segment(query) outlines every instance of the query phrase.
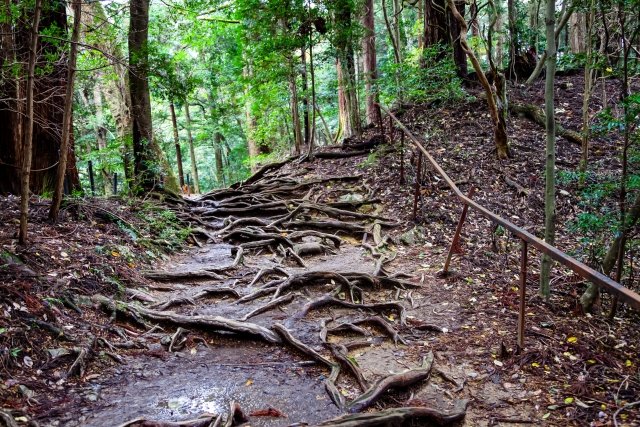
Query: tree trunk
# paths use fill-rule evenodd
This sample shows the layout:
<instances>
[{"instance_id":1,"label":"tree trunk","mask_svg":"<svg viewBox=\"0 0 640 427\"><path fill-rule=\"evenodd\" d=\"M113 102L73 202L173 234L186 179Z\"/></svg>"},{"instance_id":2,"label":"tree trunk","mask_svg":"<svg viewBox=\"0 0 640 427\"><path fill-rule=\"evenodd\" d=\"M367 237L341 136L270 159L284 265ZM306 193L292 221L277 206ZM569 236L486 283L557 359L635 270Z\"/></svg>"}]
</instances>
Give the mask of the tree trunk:
<instances>
[{"instance_id":1,"label":"tree trunk","mask_svg":"<svg viewBox=\"0 0 640 427\"><path fill-rule=\"evenodd\" d=\"M294 135L294 147L296 155L300 155L302 147L303 141L299 111L296 78L292 61L291 62L289 77L290 103L291 113Z\"/></svg>"},{"instance_id":2,"label":"tree trunk","mask_svg":"<svg viewBox=\"0 0 640 427\"><path fill-rule=\"evenodd\" d=\"M494 141L498 158L505 159L509 157L509 153L508 138L506 130L506 123L502 111L503 105L500 105L495 89L488 81L477 58L468 44L466 38L468 28L465 19L459 12L453 0L447 0L454 17L458 22L460 26L460 42L462 47L471 61L479 80L485 91L490 114L494 129Z\"/></svg>"},{"instance_id":3,"label":"tree trunk","mask_svg":"<svg viewBox=\"0 0 640 427\"><path fill-rule=\"evenodd\" d=\"M451 12L448 13L450 37L453 47L453 56L456 67L457 75L462 79L466 79L468 74L467 57L460 41L460 35L461 27ZM456 6L460 14L464 17L466 1L456 1Z\"/></svg>"},{"instance_id":4,"label":"tree trunk","mask_svg":"<svg viewBox=\"0 0 640 427\"><path fill-rule=\"evenodd\" d=\"M556 66L555 16L555 0L547 0L546 17L545 15L547 44L546 50L547 54L545 94L546 138L545 190L545 230L544 235L546 243L553 245L555 241L555 228L556 214L555 191L555 122L554 99L554 85ZM540 294L547 300L550 295L550 272L552 261L550 257L546 254L542 256L540 278Z\"/></svg>"},{"instance_id":5,"label":"tree trunk","mask_svg":"<svg viewBox=\"0 0 640 427\"><path fill-rule=\"evenodd\" d=\"M310 141L311 133L310 115L309 108L309 90L308 83L307 68L306 49L303 47L301 50L301 74L303 93L302 99L303 111L304 139L304 144L308 146Z\"/></svg>"},{"instance_id":6,"label":"tree trunk","mask_svg":"<svg viewBox=\"0 0 640 427\"><path fill-rule=\"evenodd\" d=\"M449 39L448 27L445 10L446 10L446 0L424 0L424 20L423 24L424 44L426 47L433 46L440 43L448 43Z\"/></svg>"},{"instance_id":7,"label":"tree trunk","mask_svg":"<svg viewBox=\"0 0 640 427\"><path fill-rule=\"evenodd\" d=\"M352 5L346 0L338 0L336 5L335 20L341 29L337 39L336 45L337 55L336 65L338 84L339 111L340 121L343 128L343 137L360 136L361 132L361 125L358 108L358 104L356 90L355 69L352 34L350 30L352 22Z\"/></svg>"},{"instance_id":8,"label":"tree trunk","mask_svg":"<svg viewBox=\"0 0 640 427\"><path fill-rule=\"evenodd\" d=\"M162 165L163 156L153 136L148 75L149 69L148 48L149 0L130 0L130 24L128 37L129 55L129 68L128 72L132 119L132 135L134 162L135 188L136 192L153 190L166 184L158 171L163 169L168 172L167 164Z\"/></svg>"},{"instance_id":9,"label":"tree trunk","mask_svg":"<svg viewBox=\"0 0 640 427\"><path fill-rule=\"evenodd\" d=\"M377 78L375 39L374 4L373 0L365 0L362 20L362 24L364 28L364 33L362 41L364 75L365 81L366 105L366 124L375 124L379 123L381 115L380 107L377 105L378 99L377 90L373 88Z\"/></svg>"},{"instance_id":10,"label":"tree trunk","mask_svg":"<svg viewBox=\"0 0 640 427\"><path fill-rule=\"evenodd\" d=\"M27 70L26 99L26 118L24 134L24 151L21 175L22 178L21 187L20 219L19 244L25 244L27 239L28 204L29 206L30 189L29 182L31 169L34 115L34 91L35 69L37 56L38 38L38 28L40 23L41 5L41 0L36 0L32 24L28 69Z\"/></svg>"},{"instance_id":11,"label":"tree trunk","mask_svg":"<svg viewBox=\"0 0 640 427\"><path fill-rule=\"evenodd\" d=\"M72 6L74 14L74 21L71 42L68 66L66 95L65 99L63 116L62 139L60 146L60 155L52 201L49 213L49 220L57 221L63 194L64 184L67 166L67 155L70 144L70 135L72 128L73 99L78 47L78 42L80 33L81 15L81 0L73 0Z\"/></svg>"},{"instance_id":12,"label":"tree trunk","mask_svg":"<svg viewBox=\"0 0 640 427\"><path fill-rule=\"evenodd\" d=\"M184 106L185 110L186 126L189 146L191 163L191 170L193 178L194 190L196 194L200 194L199 178L193 139L192 134L191 123L191 119L189 105L186 100Z\"/></svg>"},{"instance_id":13,"label":"tree trunk","mask_svg":"<svg viewBox=\"0 0 640 427\"><path fill-rule=\"evenodd\" d=\"M509 42L509 54L508 65L509 71L508 75L513 76L517 75L515 71L516 58L520 53L520 43L517 25L517 9L516 0L507 0L508 20Z\"/></svg>"},{"instance_id":14,"label":"tree trunk","mask_svg":"<svg viewBox=\"0 0 640 427\"><path fill-rule=\"evenodd\" d=\"M224 177L223 154L222 148L223 140L223 135L219 132L215 132L215 143L214 147L215 153L216 177L219 188L225 186Z\"/></svg>"},{"instance_id":15,"label":"tree trunk","mask_svg":"<svg viewBox=\"0 0 640 427\"><path fill-rule=\"evenodd\" d=\"M4 66L6 73L0 81L0 193L20 194L22 190L22 169L25 154L26 106L26 86L27 64L30 56L31 24L34 10L32 1L30 7L24 6L24 2L19 2L19 7L14 8L16 2L2 2L1 12L4 18L0 24L0 61ZM55 44L43 41L37 53L36 62L37 73L34 78L33 110L36 118L33 124L31 163L29 185L31 192L39 194L53 190L56 174L56 167L59 159L63 116L63 108L66 90L67 61L66 52ZM40 27L44 33L52 26L66 32L67 18L64 2L52 2L40 12ZM67 180L71 189L79 189L80 185L75 160L73 135L70 135L67 166ZM24 64L13 77L10 70L13 65ZM21 16L14 16L18 12Z\"/></svg>"},{"instance_id":16,"label":"tree trunk","mask_svg":"<svg viewBox=\"0 0 640 427\"><path fill-rule=\"evenodd\" d=\"M183 166L181 148L177 124L177 120L175 110L175 106L173 102L170 102L170 109L175 148L176 152L176 160L178 171L179 183L181 188L184 188L185 184Z\"/></svg>"},{"instance_id":17,"label":"tree trunk","mask_svg":"<svg viewBox=\"0 0 640 427\"><path fill-rule=\"evenodd\" d=\"M576 54L579 53L585 53L587 49L587 44L591 44L590 40L587 36L587 32L586 13L582 12L572 14L569 20L568 33L569 31L569 43L572 53Z\"/></svg>"}]
</instances>

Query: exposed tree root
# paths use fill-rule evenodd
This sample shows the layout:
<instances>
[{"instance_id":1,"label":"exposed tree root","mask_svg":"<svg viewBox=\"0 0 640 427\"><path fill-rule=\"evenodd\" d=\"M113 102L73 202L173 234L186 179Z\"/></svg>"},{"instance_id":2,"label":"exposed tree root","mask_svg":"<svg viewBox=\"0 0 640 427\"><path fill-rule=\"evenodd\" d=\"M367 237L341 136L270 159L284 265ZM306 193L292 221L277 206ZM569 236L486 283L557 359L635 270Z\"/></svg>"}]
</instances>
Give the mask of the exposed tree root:
<instances>
[{"instance_id":1,"label":"exposed tree root","mask_svg":"<svg viewBox=\"0 0 640 427\"><path fill-rule=\"evenodd\" d=\"M279 267L273 267L275 268L265 269L260 269L254 278L249 284L249 286L254 286L258 281L264 277L269 277L267 276L276 274L282 275L287 277L291 276L283 268Z\"/></svg>"},{"instance_id":2,"label":"exposed tree root","mask_svg":"<svg viewBox=\"0 0 640 427\"><path fill-rule=\"evenodd\" d=\"M273 297L274 299L281 295L282 291L293 289L307 285L317 284L318 282L334 284L336 284L350 288L351 284L345 277L338 273L328 272L320 272L312 271L296 275L291 277L278 286Z\"/></svg>"},{"instance_id":3,"label":"exposed tree root","mask_svg":"<svg viewBox=\"0 0 640 427\"><path fill-rule=\"evenodd\" d=\"M221 417L214 415L206 414L196 419L180 421L162 421L148 420L142 417L120 424L118 427L216 427L220 425Z\"/></svg>"},{"instance_id":4,"label":"exposed tree root","mask_svg":"<svg viewBox=\"0 0 640 427\"><path fill-rule=\"evenodd\" d=\"M87 360L93 353L93 348L97 339L92 335L90 335L85 346L78 348L74 349L78 355L73 363L68 370L67 375L70 377L77 376L82 377L85 371Z\"/></svg>"},{"instance_id":5,"label":"exposed tree root","mask_svg":"<svg viewBox=\"0 0 640 427\"><path fill-rule=\"evenodd\" d=\"M164 310L177 305L187 304L196 305L196 300L215 294L226 294L231 295L236 298L240 298L240 296L236 290L228 287L213 287L199 290L199 291L192 295L175 297L165 301L156 302L152 307L158 310Z\"/></svg>"},{"instance_id":6,"label":"exposed tree root","mask_svg":"<svg viewBox=\"0 0 640 427\"><path fill-rule=\"evenodd\" d=\"M365 324L370 323L379 326L383 331L389 335L389 336L394 342L397 346L398 341L407 346L407 343L389 323L383 319L378 317L367 317L367 318L356 320L351 323L357 325Z\"/></svg>"},{"instance_id":7,"label":"exposed tree root","mask_svg":"<svg viewBox=\"0 0 640 427\"><path fill-rule=\"evenodd\" d=\"M207 279L224 280L223 277L214 271L204 270L200 270L180 272L156 271L143 273L143 277L158 281L177 281L195 279Z\"/></svg>"},{"instance_id":8,"label":"exposed tree root","mask_svg":"<svg viewBox=\"0 0 640 427\"><path fill-rule=\"evenodd\" d=\"M385 310L393 310L397 312L400 318L400 322L404 325L406 316L405 308L400 303L390 302L367 304L358 304L338 299L329 295L328 295L312 301L305 305L296 318L303 318L312 310L329 305L335 305L349 308L373 310L374 311L381 312Z\"/></svg>"},{"instance_id":9,"label":"exposed tree root","mask_svg":"<svg viewBox=\"0 0 640 427\"><path fill-rule=\"evenodd\" d=\"M248 335L256 336L268 342L273 343L281 342L274 332L266 328L256 324L229 319L219 316L188 316L182 315L172 312L159 311L131 305L123 302L117 302L100 295L94 295L93 300L108 311L115 311L124 315L130 318L136 318L143 317L158 322L163 322L172 324L178 326L195 328L213 331L225 331Z\"/></svg>"},{"instance_id":10,"label":"exposed tree root","mask_svg":"<svg viewBox=\"0 0 640 427\"><path fill-rule=\"evenodd\" d=\"M244 316L241 320L245 321L252 317L270 310L276 307L281 305L290 303L294 298L294 294L289 294L275 299L262 306L255 309L249 313Z\"/></svg>"},{"instance_id":11,"label":"exposed tree root","mask_svg":"<svg viewBox=\"0 0 640 427\"><path fill-rule=\"evenodd\" d=\"M437 409L423 406L404 407L388 409L382 411L345 415L319 424L319 426L330 427L356 427L399 426L404 425L408 421L418 419L426 419L438 425L448 425L463 419L466 414L467 400L457 400L452 409L447 411Z\"/></svg>"},{"instance_id":12,"label":"exposed tree root","mask_svg":"<svg viewBox=\"0 0 640 427\"><path fill-rule=\"evenodd\" d=\"M368 150L356 150L358 151L339 152L325 151L316 152L312 155L316 158L321 159L330 159L347 158L361 156L369 154L371 152Z\"/></svg>"},{"instance_id":13,"label":"exposed tree root","mask_svg":"<svg viewBox=\"0 0 640 427\"><path fill-rule=\"evenodd\" d=\"M249 421L249 420L242 410L239 404L234 401L230 401L230 409L229 414L225 423L223 427L230 427L239 426L244 424Z\"/></svg>"},{"instance_id":14,"label":"exposed tree root","mask_svg":"<svg viewBox=\"0 0 640 427\"><path fill-rule=\"evenodd\" d=\"M273 328L282 338L286 342L302 353L312 358L316 361L325 365L331 369L331 372L329 376L325 381L325 388L331 399L336 406L341 409L344 407L344 398L337 388L335 382L337 379L340 372L340 365L332 362L314 350L297 339L283 326L279 324L275 324Z\"/></svg>"},{"instance_id":15,"label":"exposed tree root","mask_svg":"<svg viewBox=\"0 0 640 427\"><path fill-rule=\"evenodd\" d=\"M393 374L382 379L372 386L365 392L349 403L346 408L350 412L360 412L374 404L385 392L392 388L407 387L424 380L429 376L433 362L433 354L431 351L425 358L422 367L413 369L399 374Z\"/></svg>"},{"instance_id":16,"label":"exposed tree root","mask_svg":"<svg viewBox=\"0 0 640 427\"><path fill-rule=\"evenodd\" d=\"M331 344L330 348L334 356L341 364L345 368L351 372L362 391L366 390L368 387L368 382L359 368L353 359L349 358L347 354L348 352L347 348L342 345L338 344Z\"/></svg>"}]
</instances>

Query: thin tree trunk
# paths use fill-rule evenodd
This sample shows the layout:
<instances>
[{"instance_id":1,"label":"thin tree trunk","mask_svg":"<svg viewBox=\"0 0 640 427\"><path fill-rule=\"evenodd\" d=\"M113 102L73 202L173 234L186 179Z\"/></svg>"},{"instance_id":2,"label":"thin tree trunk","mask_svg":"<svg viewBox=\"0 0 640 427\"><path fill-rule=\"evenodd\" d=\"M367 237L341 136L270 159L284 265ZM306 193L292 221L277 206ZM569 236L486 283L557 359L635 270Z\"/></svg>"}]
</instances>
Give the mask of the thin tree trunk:
<instances>
[{"instance_id":1,"label":"thin tree trunk","mask_svg":"<svg viewBox=\"0 0 640 427\"><path fill-rule=\"evenodd\" d=\"M506 75L516 76L515 69L516 56L520 53L519 38L518 29L516 24L517 18L517 8L515 0L507 0L508 18L509 42L509 59L508 63L509 71Z\"/></svg>"},{"instance_id":2,"label":"thin tree trunk","mask_svg":"<svg viewBox=\"0 0 640 427\"><path fill-rule=\"evenodd\" d=\"M224 178L223 151L222 153L223 135L219 132L215 132L215 141L214 148L215 154L216 176L217 182L219 187L223 187L225 185Z\"/></svg>"},{"instance_id":3,"label":"thin tree trunk","mask_svg":"<svg viewBox=\"0 0 640 427\"><path fill-rule=\"evenodd\" d=\"M191 126L191 119L189 105L187 101L185 101L184 109L185 108L186 127L188 139L190 153L191 165L191 170L193 178L194 186L194 190L197 195L201 193L200 189L198 171L195 152Z\"/></svg>"},{"instance_id":4,"label":"thin tree trunk","mask_svg":"<svg viewBox=\"0 0 640 427\"><path fill-rule=\"evenodd\" d=\"M171 100L170 105L170 109L174 139L174 143L176 151L176 159L178 171L179 181L180 187L184 188L185 184L183 168L181 148L180 143L176 116L174 103Z\"/></svg>"},{"instance_id":5,"label":"thin tree trunk","mask_svg":"<svg viewBox=\"0 0 640 427\"><path fill-rule=\"evenodd\" d=\"M302 98L303 114L304 136L304 144L308 146L310 141L311 133L310 117L309 106L308 80L307 69L306 48L304 46L301 50L301 73L303 94Z\"/></svg>"},{"instance_id":6,"label":"thin tree trunk","mask_svg":"<svg viewBox=\"0 0 640 427\"><path fill-rule=\"evenodd\" d=\"M593 20L594 0L589 1L588 9L584 16L585 22L585 30L587 38L586 47L586 57L584 73L584 85L582 111L582 122L583 120L582 136L581 159L579 169L581 173L580 182L584 185L585 174L588 166L589 150L590 126L590 121L589 104L593 91L594 73L592 67L592 63L593 59L591 38L592 34Z\"/></svg>"},{"instance_id":7,"label":"thin tree trunk","mask_svg":"<svg viewBox=\"0 0 640 427\"><path fill-rule=\"evenodd\" d=\"M295 154L299 155L301 152L303 141L299 111L296 78L292 61L290 61L289 85L290 93L290 101L291 115L294 134L294 144Z\"/></svg>"},{"instance_id":8,"label":"thin tree trunk","mask_svg":"<svg viewBox=\"0 0 640 427\"><path fill-rule=\"evenodd\" d=\"M95 128L97 145L100 156L100 165L99 169L102 176L103 182L104 194L109 196L112 192L112 179L110 174L105 165L105 161L104 156L107 143L106 138L107 134L107 130L104 125L105 125L103 110L103 101L101 87L100 85L96 84L93 89L93 98L96 111L95 120ZM88 100L85 100L85 104L88 108Z\"/></svg>"},{"instance_id":9,"label":"thin tree trunk","mask_svg":"<svg viewBox=\"0 0 640 427\"><path fill-rule=\"evenodd\" d=\"M376 59L375 37L374 4L373 0L365 0L362 22L364 29L364 33L362 41L363 59L363 65L365 77L366 109L366 124L376 124L380 121L381 113L380 108L377 104L378 100L378 92L373 88L377 78Z\"/></svg>"},{"instance_id":10,"label":"thin tree trunk","mask_svg":"<svg viewBox=\"0 0 640 427\"><path fill-rule=\"evenodd\" d=\"M463 16L459 13L453 0L448 0L449 6L453 15L460 25L460 43L469 58L486 93L490 115L494 128L494 141L496 148L498 159L505 159L509 157L509 152L508 139L506 129L506 125L495 90L488 81L477 58L468 44L466 39L466 35L468 30L467 24Z\"/></svg>"},{"instance_id":11,"label":"thin tree trunk","mask_svg":"<svg viewBox=\"0 0 640 427\"><path fill-rule=\"evenodd\" d=\"M555 197L555 122L554 99L554 89L556 65L555 15L555 0L547 0L546 17L545 15L547 44L546 51L547 55L546 70L545 99L546 131L546 153L545 176L545 230L544 235L546 243L553 245L555 241L556 204ZM552 261L548 255L544 254L541 261L540 282L540 294L547 300L550 295L550 272Z\"/></svg>"},{"instance_id":12,"label":"thin tree trunk","mask_svg":"<svg viewBox=\"0 0 640 427\"><path fill-rule=\"evenodd\" d=\"M561 31L567 23L570 17L573 12L575 7L573 2L565 11L557 25L554 34L554 45L556 44L559 37ZM528 85L532 84L539 76L542 70L546 63L547 55L546 50L541 56L537 63L536 67L524 84Z\"/></svg>"},{"instance_id":13,"label":"thin tree trunk","mask_svg":"<svg viewBox=\"0 0 640 427\"><path fill-rule=\"evenodd\" d=\"M67 164L67 156L69 148L70 135L72 128L73 98L77 58L77 45L80 35L81 13L81 0L73 0L74 21L71 42L68 66L67 79L67 84L64 109L63 117L62 140L60 146L60 156L57 170L56 181L51 206L49 212L49 217L53 222L57 221L61 202L62 200Z\"/></svg>"},{"instance_id":14,"label":"thin tree trunk","mask_svg":"<svg viewBox=\"0 0 640 427\"><path fill-rule=\"evenodd\" d=\"M35 0L35 8L32 23L31 39L29 53L29 60L27 72L26 95L26 116L24 136L23 162L21 172L21 191L19 244L26 244L27 238L27 232L28 210L30 191L29 181L31 169L33 137L34 113L34 85L38 43L38 29L40 21L41 7L41 0Z\"/></svg>"}]
</instances>

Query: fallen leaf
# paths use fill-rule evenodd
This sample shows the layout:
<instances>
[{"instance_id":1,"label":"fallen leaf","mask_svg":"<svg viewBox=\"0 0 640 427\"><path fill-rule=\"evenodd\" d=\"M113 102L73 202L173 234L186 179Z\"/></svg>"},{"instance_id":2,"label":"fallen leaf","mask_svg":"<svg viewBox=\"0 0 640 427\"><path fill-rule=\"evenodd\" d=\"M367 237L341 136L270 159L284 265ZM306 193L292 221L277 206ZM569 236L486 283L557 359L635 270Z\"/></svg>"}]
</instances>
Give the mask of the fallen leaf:
<instances>
[{"instance_id":1,"label":"fallen leaf","mask_svg":"<svg viewBox=\"0 0 640 427\"><path fill-rule=\"evenodd\" d=\"M281 417L286 418L286 415L285 415L280 411L274 408L270 407L266 408L268 409L263 409L254 411L250 413L249 412L249 416L253 416L272 417Z\"/></svg>"}]
</instances>

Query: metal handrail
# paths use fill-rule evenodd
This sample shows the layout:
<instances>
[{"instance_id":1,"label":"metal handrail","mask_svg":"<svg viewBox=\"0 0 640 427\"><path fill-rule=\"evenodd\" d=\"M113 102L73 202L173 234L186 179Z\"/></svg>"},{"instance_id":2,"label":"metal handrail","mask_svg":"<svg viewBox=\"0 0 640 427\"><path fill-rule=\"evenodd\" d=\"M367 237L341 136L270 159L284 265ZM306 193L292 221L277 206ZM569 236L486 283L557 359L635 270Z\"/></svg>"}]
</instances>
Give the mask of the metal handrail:
<instances>
[{"instance_id":1,"label":"metal handrail","mask_svg":"<svg viewBox=\"0 0 640 427\"><path fill-rule=\"evenodd\" d=\"M531 245L554 260L567 267L583 278L608 291L635 309L640 310L640 295L632 290L623 286L609 277L597 271L567 254L554 246L547 243L509 221L503 218L464 195L453 181L419 141L393 113L383 106L379 105L386 114L396 122L398 126L429 161L437 172L465 205L471 207L487 218L508 230L525 242Z\"/></svg>"}]
</instances>

